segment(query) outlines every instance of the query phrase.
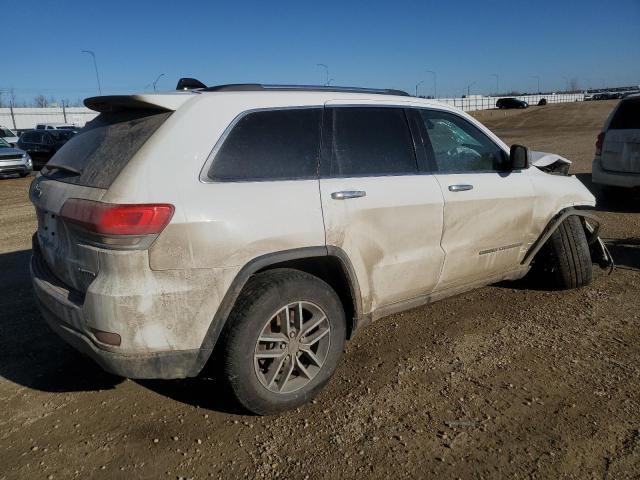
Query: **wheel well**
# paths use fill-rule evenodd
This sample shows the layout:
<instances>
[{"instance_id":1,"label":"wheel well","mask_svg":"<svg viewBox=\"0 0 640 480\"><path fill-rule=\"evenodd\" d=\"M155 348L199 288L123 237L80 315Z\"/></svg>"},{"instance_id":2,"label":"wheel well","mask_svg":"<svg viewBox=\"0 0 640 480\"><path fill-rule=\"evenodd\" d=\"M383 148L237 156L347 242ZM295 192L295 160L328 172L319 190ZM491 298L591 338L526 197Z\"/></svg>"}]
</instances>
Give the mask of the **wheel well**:
<instances>
[{"instance_id":1,"label":"wheel well","mask_svg":"<svg viewBox=\"0 0 640 480\"><path fill-rule=\"evenodd\" d=\"M354 289L345 266L340 258L333 256L319 256L289 260L271 264L254 273L257 273L280 268L288 268L302 271L318 277L332 287L338 296L342 304L347 322L347 338L350 338L353 332L357 315L355 294Z\"/></svg>"}]
</instances>

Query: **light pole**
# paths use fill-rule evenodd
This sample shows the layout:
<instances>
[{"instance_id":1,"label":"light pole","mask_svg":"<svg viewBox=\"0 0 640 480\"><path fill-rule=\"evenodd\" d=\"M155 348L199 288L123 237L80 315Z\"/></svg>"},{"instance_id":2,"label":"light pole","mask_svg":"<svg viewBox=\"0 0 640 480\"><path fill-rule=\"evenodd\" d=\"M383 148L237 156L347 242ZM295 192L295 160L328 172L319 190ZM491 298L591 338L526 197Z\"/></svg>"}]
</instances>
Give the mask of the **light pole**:
<instances>
[{"instance_id":1,"label":"light pole","mask_svg":"<svg viewBox=\"0 0 640 480\"><path fill-rule=\"evenodd\" d=\"M418 87L425 82L422 80L417 83L416 82L415 89L415 97L418 97Z\"/></svg>"},{"instance_id":2,"label":"light pole","mask_svg":"<svg viewBox=\"0 0 640 480\"><path fill-rule=\"evenodd\" d=\"M492 77L493 75L496 79L496 91L495 93L497 97L499 94L499 74L497 73L493 73L495 74L491 74Z\"/></svg>"},{"instance_id":3,"label":"light pole","mask_svg":"<svg viewBox=\"0 0 640 480\"><path fill-rule=\"evenodd\" d=\"M160 73L153 83L153 88L154 92L158 90L156 90L156 85L159 80L163 75L164 77L164 73Z\"/></svg>"},{"instance_id":4,"label":"light pole","mask_svg":"<svg viewBox=\"0 0 640 480\"><path fill-rule=\"evenodd\" d=\"M565 76L561 77L565 80L565 93L567 93L569 89L569 81L567 77Z\"/></svg>"},{"instance_id":5,"label":"light pole","mask_svg":"<svg viewBox=\"0 0 640 480\"><path fill-rule=\"evenodd\" d=\"M437 76L435 71L430 70L426 70L426 73L429 73L433 75L434 94L433 97L435 100L437 97Z\"/></svg>"},{"instance_id":6,"label":"light pole","mask_svg":"<svg viewBox=\"0 0 640 480\"><path fill-rule=\"evenodd\" d=\"M467 99L470 95L470 87L476 84L476 81L473 82L467 85Z\"/></svg>"},{"instance_id":7,"label":"light pole","mask_svg":"<svg viewBox=\"0 0 640 480\"><path fill-rule=\"evenodd\" d=\"M91 55L92 57L96 75L98 86L99 93L101 96L101 87L99 75L97 66L96 57L94 52L90 50L82 50L81 53L86 53Z\"/></svg>"},{"instance_id":8,"label":"light pole","mask_svg":"<svg viewBox=\"0 0 640 480\"><path fill-rule=\"evenodd\" d=\"M316 65L319 67L321 67L325 69L326 79L325 86L328 86L330 81L329 76L329 69L327 65L325 64L320 63Z\"/></svg>"},{"instance_id":9,"label":"light pole","mask_svg":"<svg viewBox=\"0 0 640 480\"><path fill-rule=\"evenodd\" d=\"M538 88L537 89L537 93L539 94L541 93L540 86L540 77L536 75L535 75L531 77L537 79L537 84Z\"/></svg>"}]
</instances>

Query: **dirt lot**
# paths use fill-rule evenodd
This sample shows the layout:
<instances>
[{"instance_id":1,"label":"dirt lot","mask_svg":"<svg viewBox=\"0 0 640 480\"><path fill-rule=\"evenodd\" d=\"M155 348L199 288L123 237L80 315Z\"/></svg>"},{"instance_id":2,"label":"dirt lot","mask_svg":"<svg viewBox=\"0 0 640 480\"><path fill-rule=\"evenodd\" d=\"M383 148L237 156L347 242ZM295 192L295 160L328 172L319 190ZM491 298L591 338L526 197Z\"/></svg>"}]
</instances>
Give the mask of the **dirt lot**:
<instances>
[{"instance_id":1,"label":"dirt lot","mask_svg":"<svg viewBox=\"0 0 640 480\"><path fill-rule=\"evenodd\" d=\"M279 417L261 418L238 414L221 396L215 379L166 382L132 381L110 376L60 341L46 328L33 304L27 269L34 217L26 196L29 179L0 180L0 478L265 478L396 478L640 478L640 197L610 200L594 188L605 223L604 233L621 267L611 276L599 272L592 286L573 292L536 291L521 283L493 286L378 321L350 344L335 379L313 404ZM533 107L525 111L483 112L477 116L509 143L520 142L538 150L558 152L574 161L573 171L590 186L590 167L596 135L614 102L596 102Z\"/></svg>"}]
</instances>

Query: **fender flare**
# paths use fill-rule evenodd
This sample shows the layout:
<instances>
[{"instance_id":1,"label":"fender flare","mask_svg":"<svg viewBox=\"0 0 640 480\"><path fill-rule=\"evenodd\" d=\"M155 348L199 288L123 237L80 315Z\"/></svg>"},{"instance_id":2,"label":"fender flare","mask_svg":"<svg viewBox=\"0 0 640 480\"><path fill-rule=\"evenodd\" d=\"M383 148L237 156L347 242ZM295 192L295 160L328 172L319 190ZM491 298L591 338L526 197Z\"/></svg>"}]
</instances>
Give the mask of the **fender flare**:
<instances>
[{"instance_id":1,"label":"fender flare","mask_svg":"<svg viewBox=\"0 0 640 480\"><path fill-rule=\"evenodd\" d=\"M189 371L188 377L196 377L202 370L211 356L231 311L244 287L252 275L265 268L279 263L307 258L320 257L333 257L339 260L347 277L351 294L354 302L354 308L353 331L358 330L368 322L363 322L361 296L358 281L348 255L341 248L333 246L311 246L269 253L255 258L246 263L237 274L225 294L216 311L201 345L196 359Z\"/></svg>"},{"instance_id":2,"label":"fender flare","mask_svg":"<svg viewBox=\"0 0 640 480\"><path fill-rule=\"evenodd\" d=\"M610 267L612 272L615 267L613 260L605 245L598 235L600 228L601 222L600 218L590 211L586 210L581 210L574 207L569 207L562 210L552 218L545 228L540 236L532 245L521 262L522 265L529 265L530 263L546 242L562 223L565 219L571 216L577 216L594 221L596 225L592 227L588 222L584 221L585 232L587 235L587 240L593 256L594 247L598 248L598 262L602 265Z\"/></svg>"}]
</instances>

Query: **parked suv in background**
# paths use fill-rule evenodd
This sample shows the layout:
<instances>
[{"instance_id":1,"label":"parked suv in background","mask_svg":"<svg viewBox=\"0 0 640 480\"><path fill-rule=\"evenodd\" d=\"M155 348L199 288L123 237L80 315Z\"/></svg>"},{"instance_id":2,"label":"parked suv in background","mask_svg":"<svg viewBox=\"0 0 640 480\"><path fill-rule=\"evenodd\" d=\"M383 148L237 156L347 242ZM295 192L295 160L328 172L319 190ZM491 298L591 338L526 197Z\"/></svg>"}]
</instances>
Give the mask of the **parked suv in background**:
<instances>
[{"instance_id":1,"label":"parked suv in background","mask_svg":"<svg viewBox=\"0 0 640 480\"><path fill-rule=\"evenodd\" d=\"M358 89L232 85L169 93L89 98L84 104L102 113L59 151L33 183L29 194L37 212L38 230L33 239L32 281L43 316L55 331L110 372L132 378L179 378L197 376L210 359L233 395L246 409L263 415L297 407L312 398L332 376L347 340L377 318L502 280L522 278L533 265L549 284L563 289L584 286L592 280L592 256L606 263L608 256L593 227L584 220L591 213L576 208L595 206L594 198L578 179L565 175L568 162L557 155L533 154L520 145L509 148L475 119L452 107L393 91Z\"/></svg>"},{"instance_id":2,"label":"parked suv in background","mask_svg":"<svg viewBox=\"0 0 640 480\"><path fill-rule=\"evenodd\" d=\"M16 148L14 148L1 138L0 139L0 176L11 174L17 174L23 177L32 172L32 161L28 153Z\"/></svg>"},{"instance_id":3,"label":"parked suv in background","mask_svg":"<svg viewBox=\"0 0 640 480\"><path fill-rule=\"evenodd\" d=\"M602 132L597 136L595 157L593 161L592 172L592 182L611 187L640 187L640 94L635 94L622 99L611 113L605 123Z\"/></svg>"},{"instance_id":4,"label":"parked suv in background","mask_svg":"<svg viewBox=\"0 0 640 480\"><path fill-rule=\"evenodd\" d=\"M40 130L32 130L22 134L16 146L21 149L26 151L31 157L33 161L34 167L38 169L45 165L51 158L76 132L68 130L52 130L48 131Z\"/></svg>"},{"instance_id":5,"label":"parked suv in background","mask_svg":"<svg viewBox=\"0 0 640 480\"><path fill-rule=\"evenodd\" d=\"M496 101L496 107L500 109L509 109L522 108L526 108L530 105L526 101L517 99L512 97L508 98L501 98Z\"/></svg>"}]
</instances>

